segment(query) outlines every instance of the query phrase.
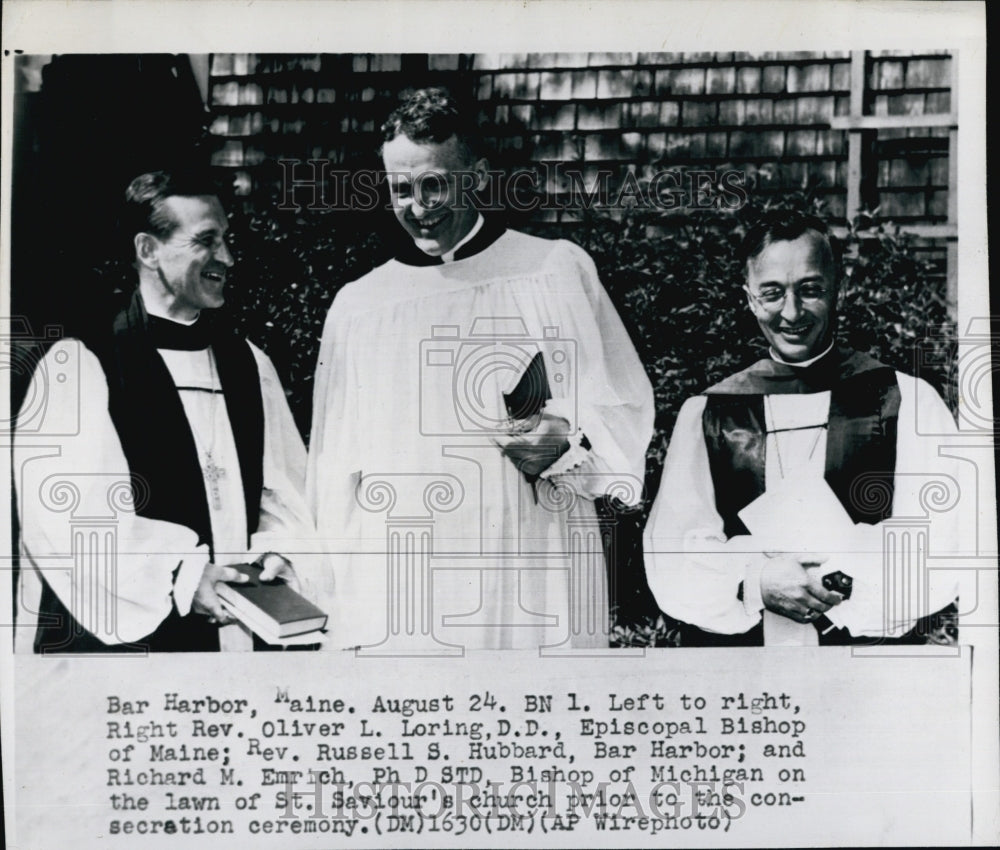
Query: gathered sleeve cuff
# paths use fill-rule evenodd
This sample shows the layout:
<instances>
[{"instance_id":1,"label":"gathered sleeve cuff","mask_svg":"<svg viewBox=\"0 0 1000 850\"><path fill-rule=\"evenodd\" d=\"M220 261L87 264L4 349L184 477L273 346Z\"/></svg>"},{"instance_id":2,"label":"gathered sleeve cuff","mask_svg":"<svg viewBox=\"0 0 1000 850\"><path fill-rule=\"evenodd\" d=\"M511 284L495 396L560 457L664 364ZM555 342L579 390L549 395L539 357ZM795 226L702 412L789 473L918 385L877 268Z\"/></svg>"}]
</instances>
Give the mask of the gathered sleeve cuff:
<instances>
[{"instance_id":1,"label":"gathered sleeve cuff","mask_svg":"<svg viewBox=\"0 0 1000 850\"><path fill-rule=\"evenodd\" d=\"M187 558L182 561L175 577L173 587L173 595L175 607L181 616L185 616L190 613L194 595L197 589L207 564L207 556L205 559L195 558Z\"/></svg>"}]
</instances>

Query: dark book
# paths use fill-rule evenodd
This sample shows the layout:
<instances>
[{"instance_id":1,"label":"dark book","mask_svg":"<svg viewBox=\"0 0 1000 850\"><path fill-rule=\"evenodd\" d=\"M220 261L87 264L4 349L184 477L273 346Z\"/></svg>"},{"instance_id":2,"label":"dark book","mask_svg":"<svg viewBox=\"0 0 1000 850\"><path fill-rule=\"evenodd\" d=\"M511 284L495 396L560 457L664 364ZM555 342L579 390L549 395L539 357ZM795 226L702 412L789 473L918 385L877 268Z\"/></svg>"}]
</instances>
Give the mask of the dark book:
<instances>
[{"instance_id":1,"label":"dark book","mask_svg":"<svg viewBox=\"0 0 1000 850\"><path fill-rule=\"evenodd\" d=\"M552 396L542 351L534 356L517 384L510 393L504 393L504 400L509 418L515 420L527 419L541 412L544 405Z\"/></svg>"},{"instance_id":2,"label":"dark book","mask_svg":"<svg viewBox=\"0 0 1000 850\"><path fill-rule=\"evenodd\" d=\"M280 579L266 582L260 580L262 568L253 564L237 564L233 568L248 576L249 581L242 584L219 583L216 592L233 615L263 638L285 638L325 628L328 617L324 612Z\"/></svg>"}]
</instances>

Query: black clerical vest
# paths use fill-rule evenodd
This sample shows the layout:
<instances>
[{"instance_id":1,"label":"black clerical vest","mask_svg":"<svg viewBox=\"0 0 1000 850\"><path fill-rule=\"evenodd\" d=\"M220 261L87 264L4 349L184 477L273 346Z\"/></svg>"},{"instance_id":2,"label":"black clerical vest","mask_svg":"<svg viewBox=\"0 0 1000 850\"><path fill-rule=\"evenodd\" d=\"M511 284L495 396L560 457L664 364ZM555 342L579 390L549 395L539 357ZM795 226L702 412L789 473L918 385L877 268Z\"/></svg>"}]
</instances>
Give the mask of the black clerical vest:
<instances>
[{"instance_id":1,"label":"black clerical vest","mask_svg":"<svg viewBox=\"0 0 1000 850\"><path fill-rule=\"evenodd\" d=\"M197 348L211 343L238 455L244 492L248 535L257 530L263 482L263 406L258 372L252 351L244 340L212 325L205 316L187 336L195 335L194 344L174 344L166 337L184 332L173 324L147 315L137 291L128 306L114 317L110 332L99 333L82 340L98 357L108 383L108 407L132 476L135 510L139 516L180 524L194 530L214 555L209 511L199 455L179 394L157 347ZM196 613L181 618L175 607L157 630L134 645L108 646L82 630L46 584L43 589L40 624L35 643L36 651L82 652L135 651L210 651L219 649L218 628ZM47 615L57 614L60 625L46 626Z\"/></svg>"},{"instance_id":2,"label":"black clerical vest","mask_svg":"<svg viewBox=\"0 0 1000 850\"><path fill-rule=\"evenodd\" d=\"M858 353L833 351L825 360L834 359L803 370L767 363L737 375L706 391L707 400L703 418L703 428L718 511L723 520L727 538L749 533L737 513L764 492L765 436L764 396L768 394L800 394L831 390L825 466L825 478L853 521L875 524L891 515L895 469L897 424L900 396L894 370Z\"/></svg>"}]
</instances>

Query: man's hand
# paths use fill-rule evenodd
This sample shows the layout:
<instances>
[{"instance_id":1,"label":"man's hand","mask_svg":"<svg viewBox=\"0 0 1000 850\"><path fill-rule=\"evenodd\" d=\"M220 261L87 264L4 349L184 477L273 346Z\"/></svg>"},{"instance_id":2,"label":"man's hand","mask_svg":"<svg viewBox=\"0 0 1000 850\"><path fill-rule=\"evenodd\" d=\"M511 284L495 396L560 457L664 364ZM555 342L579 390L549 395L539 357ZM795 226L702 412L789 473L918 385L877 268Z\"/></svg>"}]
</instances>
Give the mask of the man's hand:
<instances>
[{"instance_id":1,"label":"man's hand","mask_svg":"<svg viewBox=\"0 0 1000 850\"><path fill-rule=\"evenodd\" d=\"M760 575L761 597L767 609L801 623L811 622L834 606L843 601L843 597L837 592L826 590L823 586L820 577L805 567L819 565L827 559L824 555L796 555L784 554L768 560Z\"/></svg>"},{"instance_id":2,"label":"man's hand","mask_svg":"<svg viewBox=\"0 0 1000 850\"><path fill-rule=\"evenodd\" d=\"M223 607L214 587L218 582L241 583L248 581L248 577L231 567L221 566L210 562L206 566L192 600L192 612L207 616L210 622L225 625L235 620Z\"/></svg>"},{"instance_id":3,"label":"man's hand","mask_svg":"<svg viewBox=\"0 0 1000 850\"><path fill-rule=\"evenodd\" d=\"M522 473L530 477L536 477L566 452L569 447L568 435L570 431L570 423L565 418L542 412L537 418L537 422L525 421L527 428L508 435L500 435L494 438L502 453L509 458Z\"/></svg>"},{"instance_id":4,"label":"man's hand","mask_svg":"<svg viewBox=\"0 0 1000 850\"><path fill-rule=\"evenodd\" d=\"M264 582L280 579L286 583L297 592L301 592L300 582L290 561L280 554L273 552L268 552L258 558L256 562L262 569L260 580Z\"/></svg>"}]
</instances>

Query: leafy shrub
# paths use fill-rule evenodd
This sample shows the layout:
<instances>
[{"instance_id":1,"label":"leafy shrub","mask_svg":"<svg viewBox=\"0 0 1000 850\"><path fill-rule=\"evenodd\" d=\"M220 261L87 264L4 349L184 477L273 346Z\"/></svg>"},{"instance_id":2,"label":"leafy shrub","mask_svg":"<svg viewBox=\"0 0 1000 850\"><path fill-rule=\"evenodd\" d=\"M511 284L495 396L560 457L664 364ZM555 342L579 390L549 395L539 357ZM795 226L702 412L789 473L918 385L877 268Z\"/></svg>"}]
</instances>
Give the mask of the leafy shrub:
<instances>
[{"instance_id":1,"label":"leafy shrub","mask_svg":"<svg viewBox=\"0 0 1000 850\"><path fill-rule=\"evenodd\" d=\"M675 647L680 645L680 633L675 623L671 622L669 617L659 612L652 614L637 614L633 611L621 612L617 606L611 611L611 621L610 642L612 646L625 647Z\"/></svg>"}]
</instances>

